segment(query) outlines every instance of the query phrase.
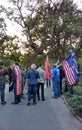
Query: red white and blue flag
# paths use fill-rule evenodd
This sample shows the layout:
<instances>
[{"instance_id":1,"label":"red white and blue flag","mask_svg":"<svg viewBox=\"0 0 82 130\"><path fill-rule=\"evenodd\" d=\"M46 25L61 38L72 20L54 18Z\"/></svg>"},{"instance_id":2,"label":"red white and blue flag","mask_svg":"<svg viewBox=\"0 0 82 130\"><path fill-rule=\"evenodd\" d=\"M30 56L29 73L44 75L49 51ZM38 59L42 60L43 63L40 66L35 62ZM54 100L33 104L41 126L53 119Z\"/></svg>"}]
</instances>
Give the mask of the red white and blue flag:
<instances>
[{"instance_id":1,"label":"red white and blue flag","mask_svg":"<svg viewBox=\"0 0 82 130\"><path fill-rule=\"evenodd\" d=\"M71 55L62 62L65 73L67 80L70 85L72 85L79 82L79 78L78 67L76 60L76 58L75 54L73 54Z\"/></svg>"}]
</instances>

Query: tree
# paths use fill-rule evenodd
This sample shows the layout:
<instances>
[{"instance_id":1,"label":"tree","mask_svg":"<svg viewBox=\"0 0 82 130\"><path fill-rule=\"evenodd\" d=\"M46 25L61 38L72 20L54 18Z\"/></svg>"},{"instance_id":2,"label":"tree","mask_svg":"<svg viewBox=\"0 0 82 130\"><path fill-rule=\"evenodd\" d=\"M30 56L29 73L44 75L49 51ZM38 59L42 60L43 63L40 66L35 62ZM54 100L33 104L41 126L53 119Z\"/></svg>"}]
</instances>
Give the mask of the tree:
<instances>
[{"instance_id":1,"label":"tree","mask_svg":"<svg viewBox=\"0 0 82 130\"><path fill-rule=\"evenodd\" d=\"M29 63L31 64L37 55L44 55L44 52L48 54L50 54L51 58L53 54L53 52L56 58L60 56L62 58L60 59L64 59L66 57L68 44L69 44L72 42L76 48L77 43L79 47L80 36L79 34L79 30L81 27L82 13L81 11L77 9L76 5L74 5L72 0L63 0L58 3L56 3L52 0L53 1L49 0L48 1L47 3L45 0L35 0L34 3L34 7L33 5L33 1L31 0L25 1L27 0L10 0L11 3L12 1L13 6L12 8L6 9L6 11L8 18L13 20L19 24L22 28L23 34L24 35L27 37L27 41L25 42L25 46L28 50L27 54L29 55Z\"/></svg>"},{"instance_id":2,"label":"tree","mask_svg":"<svg viewBox=\"0 0 82 130\"><path fill-rule=\"evenodd\" d=\"M8 66L9 66L11 61L21 62L20 56L22 56L21 52L19 50L18 41L17 37L11 37L6 35L1 39L0 40L0 59L4 60L5 65Z\"/></svg>"},{"instance_id":3,"label":"tree","mask_svg":"<svg viewBox=\"0 0 82 130\"><path fill-rule=\"evenodd\" d=\"M3 13L2 6L0 6L0 40L6 33L6 26L5 21L1 14Z\"/></svg>"}]
</instances>

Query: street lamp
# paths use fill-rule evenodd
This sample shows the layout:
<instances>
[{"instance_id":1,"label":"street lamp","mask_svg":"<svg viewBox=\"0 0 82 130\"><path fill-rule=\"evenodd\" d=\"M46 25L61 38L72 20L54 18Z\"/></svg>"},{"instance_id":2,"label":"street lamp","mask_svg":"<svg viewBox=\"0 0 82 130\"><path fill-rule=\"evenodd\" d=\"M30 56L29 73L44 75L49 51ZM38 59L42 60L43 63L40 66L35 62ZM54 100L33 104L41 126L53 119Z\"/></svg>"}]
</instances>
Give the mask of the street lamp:
<instances>
[{"instance_id":1,"label":"street lamp","mask_svg":"<svg viewBox=\"0 0 82 130\"><path fill-rule=\"evenodd\" d=\"M69 53L73 53L74 52L74 48L72 44L70 43L69 47L68 45Z\"/></svg>"}]
</instances>

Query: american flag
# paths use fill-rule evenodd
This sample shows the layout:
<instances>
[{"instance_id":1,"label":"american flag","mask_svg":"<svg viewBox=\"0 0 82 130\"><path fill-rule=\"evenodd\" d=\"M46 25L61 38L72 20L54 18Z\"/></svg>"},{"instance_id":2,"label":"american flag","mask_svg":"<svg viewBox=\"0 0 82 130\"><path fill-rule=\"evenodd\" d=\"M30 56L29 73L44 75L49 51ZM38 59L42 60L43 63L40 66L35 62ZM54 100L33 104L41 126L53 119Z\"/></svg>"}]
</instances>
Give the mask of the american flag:
<instances>
[{"instance_id":1,"label":"american flag","mask_svg":"<svg viewBox=\"0 0 82 130\"><path fill-rule=\"evenodd\" d=\"M78 68L76 60L76 58L75 54L73 54L70 56L62 62L65 73L67 80L70 86L71 85L72 85L79 82L79 77Z\"/></svg>"}]
</instances>

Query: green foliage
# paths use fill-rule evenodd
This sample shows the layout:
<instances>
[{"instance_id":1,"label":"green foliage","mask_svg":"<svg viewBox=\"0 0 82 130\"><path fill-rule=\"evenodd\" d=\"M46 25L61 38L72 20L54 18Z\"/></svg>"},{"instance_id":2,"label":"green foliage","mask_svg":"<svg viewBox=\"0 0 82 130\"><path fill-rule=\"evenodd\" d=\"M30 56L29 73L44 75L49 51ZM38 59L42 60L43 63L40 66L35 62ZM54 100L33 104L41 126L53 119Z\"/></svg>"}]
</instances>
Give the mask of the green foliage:
<instances>
[{"instance_id":1,"label":"green foliage","mask_svg":"<svg viewBox=\"0 0 82 130\"><path fill-rule=\"evenodd\" d=\"M19 52L19 48L17 42L14 42L15 38L17 41L17 37L11 37L6 35L0 39L0 60L1 58L4 62L4 65L7 66L9 66L11 61L13 61L20 62L19 56L20 57L22 55L20 51Z\"/></svg>"},{"instance_id":2,"label":"green foliage","mask_svg":"<svg viewBox=\"0 0 82 130\"><path fill-rule=\"evenodd\" d=\"M73 87L74 96L73 93L71 96L69 91L65 93L65 97L68 103L68 104L73 110L76 114L82 117L82 108L81 110L82 102L82 81L80 80L78 84Z\"/></svg>"},{"instance_id":3,"label":"green foliage","mask_svg":"<svg viewBox=\"0 0 82 130\"><path fill-rule=\"evenodd\" d=\"M73 89L76 94L81 95L82 95L82 81L80 80L78 84L76 86L75 85Z\"/></svg>"},{"instance_id":4,"label":"green foliage","mask_svg":"<svg viewBox=\"0 0 82 130\"><path fill-rule=\"evenodd\" d=\"M77 59L80 66L82 67L82 50L81 48L80 53Z\"/></svg>"},{"instance_id":5,"label":"green foliage","mask_svg":"<svg viewBox=\"0 0 82 130\"><path fill-rule=\"evenodd\" d=\"M74 94L72 98L71 96L71 98L67 100L69 105L75 110L79 109L82 104L82 96L75 95Z\"/></svg>"},{"instance_id":6,"label":"green foliage","mask_svg":"<svg viewBox=\"0 0 82 130\"><path fill-rule=\"evenodd\" d=\"M82 81L81 79L78 83L79 84L77 85L82 87Z\"/></svg>"},{"instance_id":7,"label":"green foliage","mask_svg":"<svg viewBox=\"0 0 82 130\"><path fill-rule=\"evenodd\" d=\"M25 50L27 47L28 53L30 49L31 55L28 56L26 61L32 62L35 60L37 63L36 58L38 59L39 55L43 55L43 60L44 58L44 53L49 54L49 57L52 58L53 61L54 57L57 59L59 56L62 61L66 56L67 54L68 43L72 42L74 44L77 42L76 50L80 50L78 52L79 55L81 46L79 46L79 43L81 43L81 37L80 32L81 34L82 26L82 13L81 11L77 9L76 5L74 5L72 0L63 0L61 4L60 5L52 2L53 1L48 1L48 3L43 0L39 1L35 0L36 5L36 7L34 6L35 4L31 5L30 2L30 0L29 1L19 0L10 0L14 6L12 8L6 9L5 10L8 17L9 18L13 20L22 27L22 33L27 37L27 41L25 46ZM10 49L11 47L11 45L9 49L9 45L7 47L8 51L14 53L13 51L14 49L16 50L18 49L13 47L13 50ZM12 53L12 55L16 61L17 60L15 56ZM60 24L60 20L59 18L63 19L62 20L62 24ZM4 50L5 46L4 48L3 46L3 52ZM53 56L54 53L55 56ZM53 7L50 6L52 5ZM3 12L3 7L2 10ZM30 13L29 11L30 8ZM80 39L80 40L76 40L79 39ZM26 53L25 56L27 53L26 51Z\"/></svg>"}]
</instances>

